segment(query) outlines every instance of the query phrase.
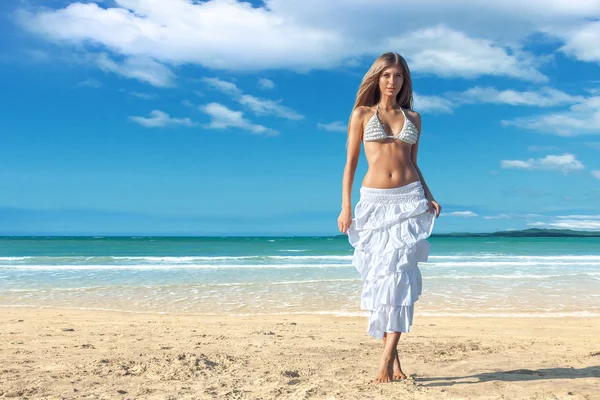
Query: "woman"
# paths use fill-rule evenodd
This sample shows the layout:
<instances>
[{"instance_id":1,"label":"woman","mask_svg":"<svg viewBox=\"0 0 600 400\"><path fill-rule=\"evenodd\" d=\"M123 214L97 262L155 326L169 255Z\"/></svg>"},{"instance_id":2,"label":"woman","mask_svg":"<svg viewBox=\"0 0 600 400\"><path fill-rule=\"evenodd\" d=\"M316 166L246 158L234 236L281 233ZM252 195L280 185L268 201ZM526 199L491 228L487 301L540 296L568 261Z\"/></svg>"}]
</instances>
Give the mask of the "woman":
<instances>
[{"instance_id":1,"label":"woman","mask_svg":"<svg viewBox=\"0 0 600 400\"><path fill-rule=\"evenodd\" d=\"M348 234L349 241L354 248L353 264L361 274L364 283L361 299L361 309L370 310L368 329L370 335L383 340L384 348L378 373L373 382L389 382L394 379L405 379L396 349L401 332L409 332L413 317L414 304L422 290L421 273L416 263L427 260L429 249L428 238L442 209L434 199L417 164L417 155L421 129L421 116L412 109L412 85L408 66L403 57L395 53L385 53L377 59L363 78L350 119L347 146L347 159L343 177L342 208L338 221L340 232ZM362 140L368 167L360 189L360 198L355 209L355 219L352 218L351 193Z\"/></svg>"}]
</instances>

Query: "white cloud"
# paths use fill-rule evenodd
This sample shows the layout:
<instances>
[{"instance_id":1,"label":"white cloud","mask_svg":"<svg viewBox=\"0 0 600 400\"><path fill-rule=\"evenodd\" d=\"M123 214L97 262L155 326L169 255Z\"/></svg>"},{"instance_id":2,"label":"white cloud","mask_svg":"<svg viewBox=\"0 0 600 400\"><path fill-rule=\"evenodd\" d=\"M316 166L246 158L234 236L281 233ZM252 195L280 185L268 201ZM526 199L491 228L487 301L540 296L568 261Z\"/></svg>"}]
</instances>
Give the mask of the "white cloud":
<instances>
[{"instance_id":1,"label":"white cloud","mask_svg":"<svg viewBox=\"0 0 600 400\"><path fill-rule=\"evenodd\" d=\"M95 56L95 60L99 68L106 72L111 72L116 74L146 82L158 87L169 87L174 86L175 75L169 68L151 58L143 56L134 56L128 57L121 63L114 61L107 53L100 53Z\"/></svg>"},{"instance_id":2,"label":"white cloud","mask_svg":"<svg viewBox=\"0 0 600 400\"><path fill-rule=\"evenodd\" d=\"M218 90L222 92L236 96L242 96L242 91L234 83L222 80L218 78L212 78L206 77L201 80L211 88Z\"/></svg>"},{"instance_id":3,"label":"white cloud","mask_svg":"<svg viewBox=\"0 0 600 400\"><path fill-rule=\"evenodd\" d=\"M502 160L501 163L501 167L506 169L510 168L523 169L529 169L533 168L531 166L534 160L530 160L530 162L526 161L516 160Z\"/></svg>"},{"instance_id":4,"label":"white cloud","mask_svg":"<svg viewBox=\"0 0 600 400\"><path fill-rule=\"evenodd\" d=\"M182 106L183 105L186 107L190 108L194 108L195 106L191 101L187 100L183 100L182 102Z\"/></svg>"},{"instance_id":5,"label":"white cloud","mask_svg":"<svg viewBox=\"0 0 600 400\"><path fill-rule=\"evenodd\" d=\"M590 219L595 219L600 220L600 215L568 215L564 216L556 216L556 218L563 219L581 219L585 220Z\"/></svg>"},{"instance_id":6,"label":"white cloud","mask_svg":"<svg viewBox=\"0 0 600 400\"><path fill-rule=\"evenodd\" d=\"M102 46L123 56L144 56L172 65L187 63L200 65L209 68L235 70L261 70L267 68L297 68L302 69L328 67L336 64L344 57L342 50L330 57L321 57L335 49L345 48L343 37L332 30L298 23L291 19L281 17L263 7L253 7L250 3L233 1L207 1L200 3L179 0L171 1L115 0L115 7L104 8L94 4L73 3L63 9L32 12L21 11L19 19L24 27L47 39L74 45L88 43Z\"/></svg>"},{"instance_id":7,"label":"white cloud","mask_svg":"<svg viewBox=\"0 0 600 400\"><path fill-rule=\"evenodd\" d=\"M538 221L529 223L528 225L533 226L552 228L563 229L590 230L600 230L600 214L594 215L576 215L568 215L556 216L553 221L547 222L542 222Z\"/></svg>"},{"instance_id":8,"label":"white cloud","mask_svg":"<svg viewBox=\"0 0 600 400\"><path fill-rule=\"evenodd\" d=\"M176 126L178 125L190 127L197 124L193 122L188 118L171 118L168 113L158 110L154 110L150 112L150 117L146 117L134 116L130 117L130 119L145 127L159 127Z\"/></svg>"},{"instance_id":9,"label":"white cloud","mask_svg":"<svg viewBox=\"0 0 600 400\"><path fill-rule=\"evenodd\" d=\"M506 126L515 126L523 128L561 136L574 136L584 134L600 134L600 96L592 96L585 98L581 98L566 111L502 121L502 124Z\"/></svg>"},{"instance_id":10,"label":"white cloud","mask_svg":"<svg viewBox=\"0 0 600 400\"><path fill-rule=\"evenodd\" d=\"M549 107L564 104L584 104L590 100L582 96L575 96L550 87L543 87L535 91L520 91L509 89L503 90L499 90L493 87L486 87L476 86L461 92L447 92L442 95L431 96L414 93L415 110L423 112L428 112L451 113L457 108L465 104L504 104L518 106Z\"/></svg>"},{"instance_id":11,"label":"white cloud","mask_svg":"<svg viewBox=\"0 0 600 400\"><path fill-rule=\"evenodd\" d=\"M467 217L476 217L479 215L471 211L457 211L455 212L445 213L442 215L448 216Z\"/></svg>"},{"instance_id":12,"label":"white cloud","mask_svg":"<svg viewBox=\"0 0 600 400\"><path fill-rule=\"evenodd\" d=\"M413 94L414 104L413 108L417 111L421 113L433 112L434 113L438 112L441 113L452 113L456 105L451 100L438 96L421 95L415 92Z\"/></svg>"},{"instance_id":13,"label":"white cloud","mask_svg":"<svg viewBox=\"0 0 600 400\"><path fill-rule=\"evenodd\" d=\"M528 218L536 218L541 217L544 215L532 213L526 213L528 214L524 214L523 217Z\"/></svg>"},{"instance_id":14,"label":"white cloud","mask_svg":"<svg viewBox=\"0 0 600 400\"><path fill-rule=\"evenodd\" d=\"M595 178L600 179L600 170L595 170L591 171L592 174Z\"/></svg>"},{"instance_id":15,"label":"white cloud","mask_svg":"<svg viewBox=\"0 0 600 400\"><path fill-rule=\"evenodd\" d=\"M492 87L481 87L477 86L459 93L449 95L458 102L467 104L480 103L485 103L506 104L518 106L522 105L542 107L546 107L564 104L573 104L584 100L583 96L573 96L559 90L548 87L543 87L536 91L499 90Z\"/></svg>"},{"instance_id":16,"label":"white cloud","mask_svg":"<svg viewBox=\"0 0 600 400\"><path fill-rule=\"evenodd\" d=\"M240 104L249 107L256 115L272 115L283 118L293 120L299 120L304 118L304 116L280 104L281 101L275 101L266 99L262 99L249 95L242 95L239 100Z\"/></svg>"},{"instance_id":17,"label":"white cloud","mask_svg":"<svg viewBox=\"0 0 600 400\"><path fill-rule=\"evenodd\" d=\"M350 36L356 30L358 35L369 37L377 36L381 33L372 28L380 23L392 27L394 22L401 21L407 31L414 31L420 27L444 22L461 27L475 34L487 34L495 38L506 38L510 41L525 36L538 27L554 24L564 24L600 14L600 4L594 0L533 0L526 2L521 0L489 1L474 2L470 0L422 0L418 2L403 2L401 7L384 7L390 3L385 0L353 0L350 4L342 0L330 0L326 2L319 0L305 0L301 3L287 0L266 0L267 7L277 14L286 17L294 17L296 21L312 23L319 26L332 26ZM471 17L477 15L476 19Z\"/></svg>"},{"instance_id":18,"label":"white cloud","mask_svg":"<svg viewBox=\"0 0 600 400\"><path fill-rule=\"evenodd\" d=\"M102 83L99 81L94 79L88 78L90 79L87 79L78 83L78 86L83 87L88 87L96 89L102 87Z\"/></svg>"},{"instance_id":19,"label":"white cloud","mask_svg":"<svg viewBox=\"0 0 600 400\"><path fill-rule=\"evenodd\" d=\"M334 132L347 132L348 126L347 128L347 124L340 121L335 121L326 124L320 123L317 124L318 129L323 130Z\"/></svg>"},{"instance_id":20,"label":"white cloud","mask_svg":"<svg viewBox=\"0 0 600 400\"><path fill-rule=\"evenodd\" d=\"M456 77L475 78L482 75L490 75L505 76L539 82L544 82L549 79L535 68L535 59L529 54L515 49L511 51L486 39L472 38L462 32L449 28L444 24L414 31L396 38L388 38L384 43L386 48L401 48L406 52L410 62L410 68L420 72L426 72L445 77Z\"/></svg>"},{"instance_id":21,"label":"white cloud","mask_svg":"<svg viewBox=\"0 0 600 400\"><path fill-rule=\"evenodd\" d=\"M48 40L75 46L85 46L110 52L125 58L137 57L172 66L191 64L216 69L255 71L282 68L296 70L325 69L356 64L356 60L372 59L390 49L398 49L405 55L414 71L450 77L457 76L471 78L483 75L503 76L540 82L548 79L537 69L541 60L521 49L519 42L540 28L559 24L570 26L598 12L597 4L574 5L552 0L494 2L425 0L418 4L408 4L390 9L381 1L356 0L349 4L342 0L310 0L296 4L287 0L266 0L262 7L232 0L185 1L115 0L108 5L73 3L61 9L20 10L18 20L24 28ZM382 37L379 28L383 25L391 27L387 37ZM478 14L477 23L470 17Z\"/></svg>"},{"instance_id":22,"label":"white cloud","mask_svg":"<svg viewBox=\"0 0 600 400\"><path fill-rule=\"evenodd\" d=\"M562 38L565 44L559 49L564 53L581 61L600 63L600 48L597 43L600 43L600 21L596 20L585 23L579 25L558 33L550 32L556 34Z\"/></svg>"},{"instance_id":23,"label":"white cloud","mask_svg":"<svg viewBox=\"0 0 600 400\"><path fill-rule=\"evenodd\" d=\"M234 100L245 106L258 115L271 115L282 118L293 120L300 120L304 118L304 116L287 107L280 104L281 100L277 101L258 98L251 95L243 94L242 90L237 87L234 83L222 80L218 78L203 78L202 80L210 87L225 93L232 95Z\"/></svg>"},{"instance_id":24,"label":"white cloud","mask_svg":"<svg viewBox=\"0 0 600 400\"><path fill-rule=\"evenodd\" d=\"M510 121L505 120L501 123L506 126L514 126L537 131L544 133L555 134L561 136L574 136L584 134L596 134L600 133L600 111L592 113L578 113L562 112L537 116L521 118Z\"/></svg>"},{"instance_id":25,"label":"white cloud","mask_svg":"<svg viewBox=\"0 0 600 400\"><path fill-rule=\"evenodd\" d=\"M491 216L484 216L484 219L507 219L512 218L509 215L505 214L497 214L499 215Z\"/></svg>"},{"instance_id":26,"label":"white cloud","mask_svg":"<svg viewBox=\"0 0 600 400\"><path fill-rule=\"evenodd\" d=\"M260 79L259 78L258 84L259 88L265 90L270 90L275 88L275 86L274 82L268 79L264 78Z\"/></svg>"},{"instance_id":27,"label":"white cloud","mask_svg":"<svg viewBox=\"0 0 600 400\"><path fill-rule=\"evenodd\" d=\"M207 114L211 117L211 121L208 125L208 128L217 129L238 128L249 131L256 134L265 134L274 135L278 133L278 132L264 126L253 123L245 118L244 117L242 112L232 110L223 105L214 102L203 106L200 106L199 109Z\"/></svg>"},{"instance_id":28,"label":"white cloud","mask_svg":"<svg viewBox=\"0 0 600 400\"><path fill-rule=\"evenodd\" d=\"M600 230L600 220L592 219L594 220L570 219L564 219L551 222L532 222L527 224L530 226L543 227L561 229L588 230Z\"/></svg>"},{"instance_id":29,"label":"white cloud","mask_svg":"<svg viewBox=\"0 0 600 400\"><path fill-rule=\"evenodd\" d=\"M549 155L543 158L537 159L529 159L525 161L521 160L501 160L501 167L507 169L518 169L541 170L559 170L565 173L583 169L584 165L571 154L566 153L562 155Z\"/></svg>"}]
</instances>

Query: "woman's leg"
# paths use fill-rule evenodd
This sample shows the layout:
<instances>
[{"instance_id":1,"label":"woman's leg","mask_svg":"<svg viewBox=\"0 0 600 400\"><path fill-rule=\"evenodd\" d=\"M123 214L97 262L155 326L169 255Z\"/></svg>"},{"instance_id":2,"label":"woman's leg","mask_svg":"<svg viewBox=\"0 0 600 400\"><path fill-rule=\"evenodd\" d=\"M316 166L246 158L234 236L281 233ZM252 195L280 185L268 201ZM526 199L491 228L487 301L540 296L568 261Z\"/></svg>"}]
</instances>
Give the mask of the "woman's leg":
<instances>
[{"instance_id":1,"label":"woman's leg","mask_svg":"<svg viewBox=\"0 0 600 400\"><path fill-rule=\"evenodd\" d=\"M384 333L384 337L385 343L383 353L382 355L378 373L376 377L372 382L378 383L387 382L391 382L393 378L394 351L396 348L398 341L400 337L400 332L391 332L387 333Z\"/></svg>"},{"instance_id":2,"label":"woman's leg","mask_svg":"<svg viewBox=\"0 0 600 400\"><path fill-rule=\"evenodd\" d=\"M396 347L393 351L393 370L392 379L398 380L407 378L403 371L402 371L398 352ZM387 337L387 331L386 333L385 331L383 340L384 348L385 348L386 341ZM401 335L401 332L398 332L399 336Z\"/></svg>"}]
</instances>

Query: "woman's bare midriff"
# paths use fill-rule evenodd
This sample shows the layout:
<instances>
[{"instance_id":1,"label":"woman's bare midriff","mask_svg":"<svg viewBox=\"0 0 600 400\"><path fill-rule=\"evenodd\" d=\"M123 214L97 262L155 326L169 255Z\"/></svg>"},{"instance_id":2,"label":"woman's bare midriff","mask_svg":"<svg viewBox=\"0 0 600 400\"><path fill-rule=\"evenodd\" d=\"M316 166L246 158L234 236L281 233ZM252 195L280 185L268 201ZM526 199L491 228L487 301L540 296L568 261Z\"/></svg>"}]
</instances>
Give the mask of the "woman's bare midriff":
<instances>
[{"instance_id":1,"label":"woman's bare midriff","mask_svg":"<svg viewBox=\"0 0 600 400\"><path fill-rule=\"evenodd\" d=\"M411 145L400 141L396 139L387 139L381 142L368 142L364 143L364 148L365 154L368 164L368 169L362 182L362 186L373 188L393 188L403 186L420 180L419 176L412 162L411 155Z\"/></svg>"}]
</instances>

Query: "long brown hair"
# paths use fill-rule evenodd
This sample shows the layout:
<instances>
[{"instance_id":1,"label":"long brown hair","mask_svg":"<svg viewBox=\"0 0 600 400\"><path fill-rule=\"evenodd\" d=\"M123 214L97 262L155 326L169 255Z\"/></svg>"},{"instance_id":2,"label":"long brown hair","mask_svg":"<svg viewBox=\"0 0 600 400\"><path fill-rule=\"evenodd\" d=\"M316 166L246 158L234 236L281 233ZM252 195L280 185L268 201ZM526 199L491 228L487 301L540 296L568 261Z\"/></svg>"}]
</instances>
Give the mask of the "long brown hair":
<instances>
[{"instance_id":1,"label":"long brown hair","mask_svg":"<svg viewBox=\"0 0 600 400\"><path fill-rule=\"evenodd\" d=\"M413 102L413 97L412 82L408 65L405 59L397 53L389 52L378 57L371 66L363 78L357 94L353 110L360 106L366 106L370 107L375 105L381 100L381 93L379 87L379 79L382 71L393 65L400 65L404 72L404 78L402 87L396 98L397 103L403 108L412 110Z\"/></svg>"},{"instance_id":2,"label":"long brown hair","mask_svg":"<svg viewBox=\"0 0 600 400\"><path fill-rule=\"evenodd\" d=\"M357 94L353 110L360 106L366 106L370 107L378 104L381 98L381 93L379 87L379 79L382 72L389 67L393 65L400 65L403 70L404 74L403 84L401 89L396 98L397 103L403 108L412 110L413 102L413 97L412 82L408 65L405 59L397 53L389 52L378 57L371 66L363 78ZM348 138L346 142L346 150L348 147ZM349 120L348 126L351 124Z\"/></svg>"}]
</instances>

